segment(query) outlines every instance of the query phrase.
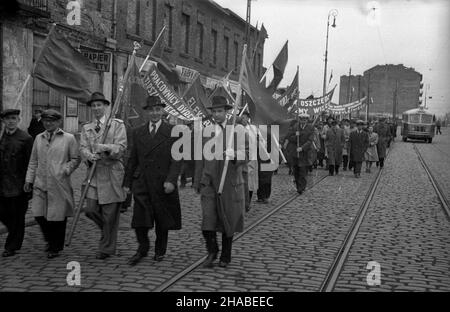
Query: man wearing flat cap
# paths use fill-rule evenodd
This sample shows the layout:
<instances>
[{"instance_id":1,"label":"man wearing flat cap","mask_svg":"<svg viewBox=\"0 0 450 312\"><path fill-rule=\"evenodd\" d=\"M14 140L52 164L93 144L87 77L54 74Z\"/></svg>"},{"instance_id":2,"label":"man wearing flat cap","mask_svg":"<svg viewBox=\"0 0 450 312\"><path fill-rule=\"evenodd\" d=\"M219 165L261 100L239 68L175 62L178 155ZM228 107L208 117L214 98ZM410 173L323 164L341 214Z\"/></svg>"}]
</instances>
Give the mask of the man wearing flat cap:
<instances>
[{"instance_id":1,"label":"man wearing flat cap","mask_svg":"<svg viewBox=\"0 0 450 312\"><path fill-rule=\"evenodd\" d=\"M213 267L213 263L216 259L219 251L216 232L222 232L222 247L219 266L226 267L231 262L232 240L235 233L243 231L244 223L245 197L244 179L242 171L248 162L248 151L246 147L247 138L245 128L240 124L236 124L234 131L234 146L228 150L227 142L228 136L226 132L231 130L232 121L227 121L227 113L232 107L224 96L213 96L211 106L207 107L211 112L214 124L209 125L203 129L203 144L205 151L209 145L208 155L203 154L203 159L196 161L194 184L193 186L197 193L201 195L202 219L202 233L205 239L208 256L204 263L204 267ZM221 195L218 196L219 187L226 157L230 159ZM209 144L213 142L213 147Z\"/></svg>"},{"instance_id":2,"label":"man wearing flat cap","mask_svg":"<svg viewBox=\"0 0 450 312\"><path fill-rule=\"evenodd\" d=\"M147 111L149 116L149 122L134 129L132 133L133 144L127 166L123 185L126 192L132 191L134 199L134 207L131 227L135 230L138 243L137 253L127 263L134 266L149 254L150 244L148 234L150 229L155 228L156 239L153 260L162 261L166 253L168 242L168 230L181 230L181 212L177 182L181 167L181 161L175 160L171 152L172 146L177 139L171 136L172 126L162 120L165 105L158 96L149 96L142 108ZM139 168L139 175L134 177L137 168Z\"/></svg>"},{"instance_id":3,"label":"man wearing flat cap","mask_svg":"<svg viewBox=\"0 0 450 312\"><path fill-rule=\"evenodd\" d=\"M72 216L75 203L73 193L70 176L80 164L80 160L78 144L73 134L68 133L59 128L62 116L57 110L49 109L42 113L43 124L46 130L36 136L33 146L31 157L29 162L24 190L29 191L33 190L32 211L35 218L40 227L47 244L45 250L49 259L59 256L59 252L63 250L64 245L67 217Z\"/></svg>"},{"instance_id":4,"label":"man wearing flat cap","mask_svg":"<svg viewBox=\"0 0 450 312\"><path fill-rule=\"evenodd\" d=\"M25 215L28 207L28 203L31 193L24 192L23 187L25 180L26 170L30 156L33 144L33 138L25 132L18 128L20 110L16 109L7 109L0 113L2 131L3 135L0 133L0 220L6 227L8 231L4 247L3 257L7 257L15 255L16 251L21 249L24 237L25 225Z\"/></svg>"},{"instance_id":5,"label":"man wearing flat cap","mask_svg":"<svg viewBox=\"0 0 450 312\"><path fill-rule=\"evenodd\" d=\"M368 133L363 130L364 121L358 120L356 123L358 129L352 132L351 131L348 143L350 156L350 159L353 163L354 174L356 178L360 178L362 163L365 159L365 153L369 145L369 138Z\"/></svg>"},{"instance_id":6,"label":"man wearing flat cap","mask_svg":"<svg viewBox=\"0 0 450 312\"><path fill-rule=\"evenodd\" d=\"M287 148L286 148L289 158L293 160L294 176L294 182L298 193L302 194L306 187L307 182L306 177L308 172L308 168L311 164L309 154L311 148L313 148L314 132L314 128L308 124L309 116L308 114L299 114L299 121L295 126L291 128L286 137L288 141Z\"/></svg>"},{"instance_id":7,"label":"man wearing flat cap","mask_svg":"<svg viewBox=\"0 0 450 312\"><path fill-rule=\"evenodd\" d=\"M106 110L110 103L101 92L94 92L87 104L92 110L94 117L93 121L83 126L80 141L80 150L82 158L90 168L94 162L97 162L96 169L88 189L86 197L87 206L85 212L87 217L94 221L98 226L101 232L101 238L99 244L99 250L96 256L97 259L105 259L115 254L119 222L121 204L126 198L126 194L122 187L124 172L123 157L127 147L127 139L125 126L122 120L114 118L109 119L106 115ZM108 119L110 123L110 127L106 133ZM87 181L87 177L83 184L86 188Z\"/></svg>"}]
</instances>

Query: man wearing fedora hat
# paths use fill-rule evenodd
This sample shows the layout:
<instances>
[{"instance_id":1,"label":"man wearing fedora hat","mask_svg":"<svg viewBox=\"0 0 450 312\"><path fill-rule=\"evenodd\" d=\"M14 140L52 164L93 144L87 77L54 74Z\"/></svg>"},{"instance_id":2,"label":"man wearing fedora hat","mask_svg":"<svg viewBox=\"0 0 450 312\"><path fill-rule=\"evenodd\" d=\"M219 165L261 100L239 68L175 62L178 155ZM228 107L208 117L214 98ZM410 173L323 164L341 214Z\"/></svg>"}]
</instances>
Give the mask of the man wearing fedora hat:
<instances>
[{"instance_id":1,"label":"man wearing fedora hat","mask_svg":"<svg viewBox=\"0 0 450 312\"><path fill-rule=\"evenodd\" d=\"M356 121L357 130L350 133L348 144L349 147L350 159L353 163L354 174L356 178L360 178L362 163L365 158L365 153L369 145L369 137L367 133L363 129L364 121L360 120Z\"/></svg>"},{"instance_id":2,"label":"man wearing fedora hat","mask_svg":"<svg viewBox=\"0 0 450 312\"><path fill-rule=\"evenodd\" d=\"M23 187L25 182L26 170L31 153L33 142L32 137L25 132L18 128L20 110L16 109L5 109L0 115L3 134L0 138L0 220L6 227L8 231L4 247L3 257L7 257L15 255L16 251L21 249L24 237L25 227L25 217L31 193L24 192Z\"/></svg>"},{"instance_id":3,"label":"man wearing fedora hat","mask_svg":"<svg viewBox=\"0 0 450 312\"><path fill-rule=\"evenodd\" d=\"M26 182L24 187L25 191L29 191L33 190L32 211L35 218L40 227L47 245L46 250L48 253L47 258L53 258L59 256L59 252L63 250L64 244L67 217L72 216L73 208L75 204L73 194L70 176L79 165L80 161L78 145L74 135L66 132L59 128L62 116L57 110L49 109L42 112L42 119L46 131L38 135L35 139L26 177Z\"/></svg>"},{"instance_id":4,"label":"man wearing fedora hat","mask_svg":"<svg viewBox=\"0 0 450 312\"><path fill-rule=\"evenodd\" d=\"M94 117L93 121L83 126L80 139L80 148L81 156L89 168L95 162L98 163L87 192L86 199L87 206L85 212L87 217L94 221L101 230L101 237L99 245L99 251L96 255L97 259L104 259L115 254L119 221L121 203L126 199L126 194L122 187L124 172L124 167L122 163L127 144L126 130L123 121L112 117L109 132L105 134L108 119L106 115L106 110L110 103L101 92L94 92L87 104L92 110ZM87 177L83 184L86 188L87 181ZM104 142L101 141L106 134L106 138Z\"/></svg>"},{"instance_id":5,"label":"man wearing fedora hat","mask_svg":"<svg viewBox=\"0 0 450 312\"><path fill-rule=\"evenodd\" d=\"M308 168L311 164L309 154L310 149L313 148L314 132L312 125L307 124L309 119L309 115L304 113L299 115L299 121L288 133L286 139L288 140L287 149L289 156L289 158L293 160L294 176L294 182L298 193L302 194L306 187L307 182L306 177L308 172Z\"/></svg>"},{"instance_id":6,"label":"man wearing fedora hat","mask_svg":"<svg viewBox=\"0 0 450 312\"><path fill-rule=\"evenodd\" d=\"M216 232L222 232L222 248L219 266L225 267L231 262L231 256L233 235L237 232L242 232L244 224L245 196L244 180L242 172L244 167L248 162L248 152L245 145L247 141L245 128L240 124L235 124L235 144L233 148L227 149L226 131L230 131L232 122L227 120L227 111L233 108L224 96L213 96L211 106L207 107L211 112L215 123L204 127L203 146L210 140L215 140L214 151L214 157L207 157L203 154L203 159L196 161L194 187L197 193L201 195L202 219L202 233L205 239L208 256L204 263L204 267L212 267L219 251ZM230 159L221 195L218 197L219 188L226 157ZM213 138L206 137L206 133L214 134ZM239 135L244 135L244 140Z\"/></svg>"},{"instance_id":7,"label":"man wearing fedora hat","mask_svg":"<svg viewBox=\"0 0 450 312\"><path fill-rule=\"evenodd\" d=\"M123 185L126 192L132 191L134 198L134 207L131 227L134 228L139 246L135 255L127 263L135 266L142 258L147 256L150 246L148 233L154 226L156 235L154 261L162 261L166 253L168 242L168 230L181 230L181 212L177 182L181 167L181 161L176 161L171 153L172 147L177 138L171 137L172 126L162 120L165 105L158 96L149 96L144 104L143 109L148 111L150 121L132 130L132 138L133 144L127 166ZM135 178L136 168L139 168L139 175Z\"/></svg>"}]
</instances>

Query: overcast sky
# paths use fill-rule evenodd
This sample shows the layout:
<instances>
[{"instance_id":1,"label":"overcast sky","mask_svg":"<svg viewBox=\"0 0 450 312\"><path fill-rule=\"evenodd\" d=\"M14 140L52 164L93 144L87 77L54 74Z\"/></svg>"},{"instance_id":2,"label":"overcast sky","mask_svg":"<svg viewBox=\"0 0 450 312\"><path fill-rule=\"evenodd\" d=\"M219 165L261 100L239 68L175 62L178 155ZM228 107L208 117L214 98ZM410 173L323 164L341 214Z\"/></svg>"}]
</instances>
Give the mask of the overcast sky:
<instances>
[{"instance_id":1,"label":"overcast sky","mask_svg":"<svg viewBox=\"0 0 450 312\"><path fill-rule=\"evenodd\" d=\"M361 74L366 70L378 64L403 64L407 67L412 67L423 75L424 85L431 84L428 93L433 98L426 101L431 111L438 113L450 112L450 69L449 52L450 0L381 0L373 5L367 5L375 1L347 0L253 0L251 11L251 25L264 23L270 37L265 42L264 67L270 66L285 41L289 39L289 60L281 86L289 85L299 64L300 70L300 96L305 97L312 93L317 97L322 94L327 15L332 8L338 10L335 28L330 27L328 57L328 80L331 69L333 71L333 80L331 86L339 82L339 77L348 73L350 66L353 74ZM245 19L247 0L214 0L221 5L232 10ZM369 19L370 7L377 7L375 15L371 14ZM333 98L333 102L338 102L338 92Z\"/></svg>"}]
</instances>

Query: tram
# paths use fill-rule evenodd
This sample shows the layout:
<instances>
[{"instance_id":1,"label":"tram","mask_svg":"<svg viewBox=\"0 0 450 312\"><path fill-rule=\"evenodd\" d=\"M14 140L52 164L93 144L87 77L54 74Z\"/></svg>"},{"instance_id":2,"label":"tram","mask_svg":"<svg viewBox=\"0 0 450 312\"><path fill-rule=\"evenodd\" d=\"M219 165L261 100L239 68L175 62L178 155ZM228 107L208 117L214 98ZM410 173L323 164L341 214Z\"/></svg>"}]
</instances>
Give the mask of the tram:
<instances>
[{"instance_id":1,"label":"tram","mask_svg":"<svg viewBox=\"0 0 450 312\"><path fill-rule=\"evenodd\" d=\"M425 142L431 143L435 133L435 116L427 111L423 106L417 109L413 109L403 112L402 117L402 122L401 133L403 141L406 142L408 138L413 139L420 139L425 140Z\"/></svg>"}]
</instances>

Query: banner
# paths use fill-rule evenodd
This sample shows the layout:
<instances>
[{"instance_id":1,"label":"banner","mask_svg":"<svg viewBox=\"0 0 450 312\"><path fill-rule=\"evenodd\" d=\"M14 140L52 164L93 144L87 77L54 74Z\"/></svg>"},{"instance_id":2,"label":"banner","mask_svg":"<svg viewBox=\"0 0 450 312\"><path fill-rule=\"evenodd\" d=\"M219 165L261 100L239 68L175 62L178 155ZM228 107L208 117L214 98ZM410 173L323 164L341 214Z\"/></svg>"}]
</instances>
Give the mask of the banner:
<instances>
[{"instance_id":1,"label":"banner","mask_svg":"<svg viewBox=\"0 0 450 312\"><path fill-rule=\"evenodd\" d=\"M281 96L275 97L276 93L273 96L277 101L280 106L288 108L288 107L293 106L292 105L294 101L298 96L299 92L299 87L298 89L299 81L298 83L299 73L297 69L296 75L295 75L293 80L289 87L287 88L285 93Z\"/></svg>"},{"instance_id":2,"label":"banner","mask_svg":"<svg viewBox=\"0 0 450 312\"><path fill-rule=\"evenodd\" d=\"M322 97L310 99L297 99L298 106L298 113L296 109L297 108L297 104L293 104L292 106L288 108L291 114L302 113L306 113L310 115L316 115L327 109L328 106L331 102L336 85L332 90Z\"/></svg>"},{"instance_id":3,"label":"banner","mask_svg":"<svg viewBox=\"0 0 450 312\"><path fill-rule=\"evenodd\" d=\"M366 97L364 97L359 100L349 103L341 105L336 104L331 102L329 106L328 104L328 110L333 114L348 114L352 112L357 111L364 109L365 109L366 104L365 103Z\"/></svg>"},{"instance_id":4,"label":"banner","mask_svg":"<svg viewBox=\"0 0 450 312\"><path fill-rule=\"evenodd\" d=\"M143 84L149 95L158 95L161 99L162 102L166 104L165 111L170 114L174 116L183 120L194 120L195 116L183 99L176 93L158 69L154 64L150 64L148 71L143 79Z\"/></svg>"},{"instance_id":5,"label":"banner","mask_svg":"<svg viewBox=\"0 0 450 312\"><path fill-rule=\"evenodd\" d=\"M195 116L195 117L199 117L203 119L203 125L205 126L211 123L210 119L210 115L206 108L209 106L209 101L204 89L200 81L200 76L198 73L192 84L188 88L183 96L183 98L188 106Z\"/></svg>"}]
</instances>

